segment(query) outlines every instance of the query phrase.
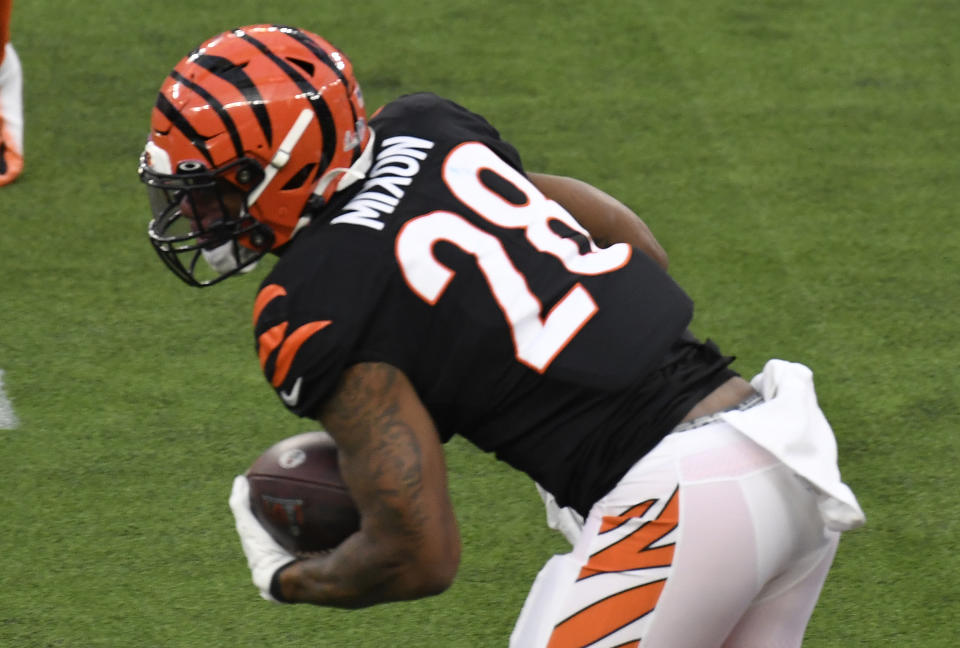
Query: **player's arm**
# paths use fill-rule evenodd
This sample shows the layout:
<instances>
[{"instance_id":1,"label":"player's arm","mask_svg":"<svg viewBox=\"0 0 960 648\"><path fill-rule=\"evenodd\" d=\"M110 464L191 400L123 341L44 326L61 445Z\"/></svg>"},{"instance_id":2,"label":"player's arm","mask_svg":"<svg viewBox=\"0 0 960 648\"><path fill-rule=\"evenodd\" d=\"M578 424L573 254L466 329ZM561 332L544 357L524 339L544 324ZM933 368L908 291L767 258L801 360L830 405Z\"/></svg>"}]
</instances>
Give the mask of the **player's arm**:
<instances>
[{"instance_id":1,"label":"player's arm","mask_svg":"<svg viewBox=\"0 0 960 648\"><path fill-rule=\"evenodd\" d=\"M279 572L276 583L284 600L340 607L361 607L383 602L418 598L440 593L452 583L460 558L460 537L448 490L443 448L434 424L407 377L395 367L380 363L362 363L347 370L338 388L318 416L338 444L341 473L361 514L361 529L330 553L296 562Z\"/></svg>"},{"instance_id":2,"label":"player's arm","mask_svg":"<svg viewBox=\"0 0 960 648\"><path fill-rule=\"evenodd\" d=\"M644 252L665 270L668 265L668 256L645 223L627 206L603 191L583 181L569 177L535 173L528 173L528 177L541 192L564 207L574 218L586 228L595 242L602 247L621 242L628 243Z\"/></svg>"}]
</instances>

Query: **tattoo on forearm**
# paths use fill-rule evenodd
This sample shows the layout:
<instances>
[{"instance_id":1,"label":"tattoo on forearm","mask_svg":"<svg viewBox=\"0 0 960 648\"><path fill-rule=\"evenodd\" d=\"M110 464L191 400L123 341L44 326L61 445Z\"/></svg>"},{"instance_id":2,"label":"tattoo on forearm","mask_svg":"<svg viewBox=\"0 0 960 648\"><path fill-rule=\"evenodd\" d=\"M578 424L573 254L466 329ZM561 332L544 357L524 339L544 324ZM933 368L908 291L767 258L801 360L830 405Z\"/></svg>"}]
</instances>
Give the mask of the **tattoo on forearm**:
<instances>
[{"instance_id":1,"label":"tattoo on forearm","mask_svg":"<svg viewBox=\"0 0 960 648\"><path fill-rule=\"evenodd\" d=\"M398 370L388 365L364 365L362 369L348 372L337 394L327 405L323 413L323 421L329 426L349 430L355 435L352 441L367 448L363 454L368 462L363 471L372 477L372 486L377 490L377 508L372 512L406 536L412 539L418 536L428 512L422 499L423 479L422 454L413 429L400 415L398 403L384 397L401 377Z\"/></svg>"}]
</instances>

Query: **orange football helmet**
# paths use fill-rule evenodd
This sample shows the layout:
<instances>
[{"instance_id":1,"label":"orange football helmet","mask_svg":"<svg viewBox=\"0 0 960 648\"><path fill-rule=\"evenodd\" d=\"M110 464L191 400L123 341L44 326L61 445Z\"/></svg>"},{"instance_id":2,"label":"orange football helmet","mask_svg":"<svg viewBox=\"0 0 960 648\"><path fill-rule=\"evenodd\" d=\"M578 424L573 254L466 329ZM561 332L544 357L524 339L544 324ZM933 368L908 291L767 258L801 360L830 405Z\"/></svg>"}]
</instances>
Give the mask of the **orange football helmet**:
<instances>
[{"instance_id":1,"label":"orange football helmet","mask_svg":"<svg viewBox=\"0 0 960 648\"><path fill-rule=\"evenodd\" d=\"M140 179L147 185L153 214L148 230L152 245L171 270L190 285L205 286L252 267L263 255L284 245L319 212L346 175L353 180L370 137L361 91L348 58L323 38L306 30L274 25L252 25L216 35L178 63L162 85L151 117L151 129L139 166Z\"/></svg>"}]
</instances>

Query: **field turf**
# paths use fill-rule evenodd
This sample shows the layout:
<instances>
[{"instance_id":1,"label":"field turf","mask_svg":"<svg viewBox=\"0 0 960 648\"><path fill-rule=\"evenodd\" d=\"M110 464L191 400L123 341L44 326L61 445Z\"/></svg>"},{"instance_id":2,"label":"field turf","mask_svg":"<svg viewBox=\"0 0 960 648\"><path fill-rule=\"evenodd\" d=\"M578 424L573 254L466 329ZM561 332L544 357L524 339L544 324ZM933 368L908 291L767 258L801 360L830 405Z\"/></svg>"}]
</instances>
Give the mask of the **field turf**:
<instances>
[{"instance_id":1,"label":"field turf","mask_svg":"<svg viewBox=\"0 0 960 648\"><path fill-rule=\"evenodd\" d=\"M488 117L520 150L528 169L581 177L622 198L648 222L671 256L671 271L698 302L694 330L739 357L734 367L750 377L772 356L803 362L815 369L820 399L838 434L843 474L867 512L869 525L845 536L803 645L814 648L860 646L955 647L960 636L960 490L958 467L960 196L960 4L938 0L747 0L677 0L672 3L455 0L337 2L19 1L14 8L12 36L25 68L26 168L20 181L0 190L0 357L4 395L20 424L0 431L0 647L417 646L456 648L503 646L535 572L564 543L544 526L541 507L530 482L462 441L449 444L451 484L466 547L458 581L443 597L352 612L271 605L259 599L249 577L226 503L232 477L271 442L314 426L287 414L259 373L250 326L251 303L261 274L200 291L184 287L156 259L145 237L149 208L135 172L157 88L170 68L201 40L224 29L253 22L291 23L324 34L351 55L371 109L404 92L432 89Z\"/></svg>"}]
</instances>

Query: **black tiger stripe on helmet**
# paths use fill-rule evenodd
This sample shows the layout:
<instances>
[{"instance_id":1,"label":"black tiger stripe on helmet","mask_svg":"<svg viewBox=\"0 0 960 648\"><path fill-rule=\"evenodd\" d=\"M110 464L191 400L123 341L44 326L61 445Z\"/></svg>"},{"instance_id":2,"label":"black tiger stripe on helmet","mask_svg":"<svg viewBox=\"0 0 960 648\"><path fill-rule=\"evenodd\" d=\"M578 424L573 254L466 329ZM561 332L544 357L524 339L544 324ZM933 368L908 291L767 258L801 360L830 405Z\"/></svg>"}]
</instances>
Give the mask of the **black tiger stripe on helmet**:
<instances>
[{"instance_id":1,"label":"black tiger stripe on helmet","mask_svg":"<svg viewBox=\"0 0 960 648\"><path fill-rule=\"evenodd\" d=\"M319 60L323 62L326 66L338 76L345 89L348 93L352 90L350 81L333 59L330 54L317 45L317 43L304 33L296 28L277 26L281 30L305 47ZM352 104L350 105L355 123L358 117L356 110ZM358 152L355 157L359 155Z\"/></svg>"},{"instance_id":2,"label":"black tiger stripe on helmet","mask_svg":"<svg viewBox=\"0 0 960 648\"><path fill-rule=\"evenodd\" d=\"M243 156L244 150L239 131L233 119L220 101L214 95L198 84L191 81L175 70L169 75L177 81L195 92L206 100L215 111L223 122L229 134L235 149L237 157ZM267 116L267 127L269 127L269 119ZM199 149L202 142L198 142ZM213 160L208 160L211 164Z\"/></svg>"},{"instance_id":3,"label":"black tiger stripe on helmet","mask_svg":"<svg viewBox=\"0 0 960 648\"><path fill-rule=\"evenodd\" d=\"M254 114L263 132L264 137L268 144L272 144L272 125L264 103L263 97L256 85L240 65L224 57L199 53L189 60L194 63L214 74L237 89L242 95Z\"/></svg>"},{"instance_id":4,"label":"black tiger stripe on helmet","mask_svg":"<svg viewBox=\"0 0 960 648\"><path fill-rule=\"evenodd\" d=\"M238 36L255 47L266 56L292 80L308 99L313 108L322 131L322 154L319 166L320 170L325 170L333 159L337 144L337 138L331 110L316 87L297 71L295 67L274 52L260 40L243 31L239 31Z\"/></svg>"},{"instance_id":5,"label":"black tiger stripe on helmet","mask_svg":"<svg viewBox=\"0 0 960 648\"><path fill-rule=\"evenodd\" d=\"M205 158L211 167L214 166L214 161L206 145L206 138L201 135L195 130L193 126L179 110L174 106L170 102L164 94L160 92L155 105L156 109L168 119L173 127L179 130Z\"/></svg>"}]
</instances>

